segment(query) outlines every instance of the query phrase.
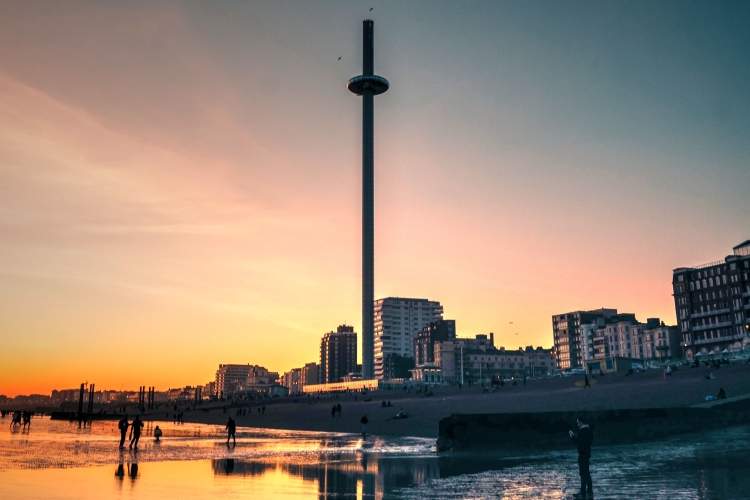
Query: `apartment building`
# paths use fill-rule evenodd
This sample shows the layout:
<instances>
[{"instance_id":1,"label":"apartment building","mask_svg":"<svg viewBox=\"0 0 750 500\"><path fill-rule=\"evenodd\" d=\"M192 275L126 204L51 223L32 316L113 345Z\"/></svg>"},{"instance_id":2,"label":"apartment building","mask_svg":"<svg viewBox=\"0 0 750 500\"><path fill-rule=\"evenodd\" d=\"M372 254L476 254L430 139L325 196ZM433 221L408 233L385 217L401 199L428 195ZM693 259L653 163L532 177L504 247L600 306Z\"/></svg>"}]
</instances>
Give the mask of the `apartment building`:
<instances>
[{"instance_id":1,"label":"apartment building","mask_svg":"<svg viewBox=\"0 0 750 500\"><path fill-rule=\"evenodd\" d=\"M318 370L318 383L326 383L341 382L345 376L356 371L357 336L352 326L345 325L341 325L336 330L325 334L321 340L320 353L320 364Z\"/></svg>"},{"instance_id":2,"label":"apartment building","mask_svg":"<svg viewBox=\"0 0 750 500\"><path fill-rule=\"evenodd\" d=\"M672 285L679 330L682 337L681 345L685 357L690 359L699 353L742 351L750 342L750 239L732 248L733 253L722 260L691 267L681 267L674 270Z\"/></svg>"},{"instance_id":3,"label":"apartment building","mask_svg":"<svg viewBox=\"0 0 750 500\"><path fill-rule=\"evenodd\" d=\"M552 316L553 327L554 349L556 356L556 367L559 371L582 367L583 355L583 349L581 329L582 325L590 324L600 318L606 318L617 315L617 309L600 308L586 311L581 310Z\"/></svg>"},{"instance_id":4,"label":"apartment building","mask_svg":"<svg viewBox=\"0 0 750 500\"><path fill-rule=\"evenodd\" d=\"M420 331L432 322L443 319L443 308L439 302L425 299L389 297L376 300L374 304L374 338L375 377L379 379L386 378L387 373L384 364L384 356L392 354L407 358L415 358L414 343Z\"/></svg>"}]
</instances>

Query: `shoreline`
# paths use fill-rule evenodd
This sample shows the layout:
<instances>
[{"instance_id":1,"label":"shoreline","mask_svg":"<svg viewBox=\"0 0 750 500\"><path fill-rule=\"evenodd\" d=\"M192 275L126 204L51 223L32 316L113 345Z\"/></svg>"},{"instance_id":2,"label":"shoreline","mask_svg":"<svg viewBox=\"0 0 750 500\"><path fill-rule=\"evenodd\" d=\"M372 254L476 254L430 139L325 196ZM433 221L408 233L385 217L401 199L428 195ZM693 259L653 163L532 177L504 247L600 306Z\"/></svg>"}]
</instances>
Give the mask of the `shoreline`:
<instances>
[{"instance_id":1,"label":"shoreline","mask_svg":"<svg viewBox=\"0 0 750 500\"><path fill-rule=\"evenodd\" d=\"M253 400L229 406L226 402L209 403L188 411L183 404L180 410L186 423L204 423L224 426L231 416L239 427L268 428L295 431L306 431L361 434L360 418L366 413L370 422L367 429L368 434L384 436L438 438L440 420L455 414L471 414L570 411L593 411L623 409L672 408L706 405L705 396L716 395L722 387L730 400L750 395L750 364L734 364L713 371L716 379L702 380L707 368L682 368L664 381L661 370L651 370L629 376L619 373L600 377L592 389L584 389L574 384L583 377L576 376L529 380L527 384L509 385L495 393L483 393L481 387L438 386L431 389L434 395L430 397L395 389L373 392L364 397L344 394L323 396L312 405L308 396L301 396L267 400ZM150 421L173 422L174 409L170 408L147 411L140 418ZM342 404L342 416L331 417L331 407L335 404ZM411 415L406 419L392 419L401 408ZM392 407L381 408L382 400L391 401ZM236 410L246 409L246 416L236 416ZM266 414L257 414L257 408L266 406Z\"/></svg>"}]
</instances>

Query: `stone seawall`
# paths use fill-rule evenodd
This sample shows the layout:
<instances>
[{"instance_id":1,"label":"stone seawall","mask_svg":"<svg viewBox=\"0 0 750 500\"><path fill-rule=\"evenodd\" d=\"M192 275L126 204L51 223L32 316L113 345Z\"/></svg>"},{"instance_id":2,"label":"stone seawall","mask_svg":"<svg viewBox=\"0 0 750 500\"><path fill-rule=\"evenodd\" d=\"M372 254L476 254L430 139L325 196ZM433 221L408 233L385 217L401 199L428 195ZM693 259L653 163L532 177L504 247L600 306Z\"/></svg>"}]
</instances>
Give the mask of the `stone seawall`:
<instances>
[{"instance_id":1,"label":"stone seawall","mask_svg":"<svg viewBox=\"0 0 750 500\"><path fill-rule=\"evenodd\" d=\"M625 444L657 440L665 437L740 424L750 423L750 400L744 400L716 405L710 408L698 408L694 407L676 408L628 409L593 411L490 414L455 414L441 420L439 424L438 451L477 449L513 450L518 448L539 449L570 447L568 431L576 429L576 418L581 417L594 429L595 445Z\"/></svg>"}]
</instances>

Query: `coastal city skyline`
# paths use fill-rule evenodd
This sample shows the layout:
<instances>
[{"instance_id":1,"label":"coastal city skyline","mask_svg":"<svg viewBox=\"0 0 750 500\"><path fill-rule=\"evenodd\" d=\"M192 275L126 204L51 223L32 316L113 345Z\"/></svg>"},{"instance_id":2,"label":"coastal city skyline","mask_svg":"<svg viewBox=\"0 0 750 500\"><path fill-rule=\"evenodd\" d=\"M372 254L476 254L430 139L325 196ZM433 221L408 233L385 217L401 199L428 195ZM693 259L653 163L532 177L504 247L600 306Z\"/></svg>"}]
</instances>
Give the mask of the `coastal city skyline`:
<instances>
[{"instance_id":1,"label":"coastal city skyline","mask_svg":"<svg viewBox=\"0 0 750 500\"><path fill-rule=\"evenodd\" d=\"M253 362L283 372L314 360L322 334L346 323L360 333L360 109L343 84L361 72L361 19L370 6L242 5L206 11L197 6L95 6L74 15L101 29L72 33L59 7L24 7L4 5L0 34L0 159L0 286L3 350L0 360L0 395L45 393L92 379L100 387L178 386L210 377L218 363ZM385 2L366 13L378 22L378 69L394 86L378 102L376 136L375 298L410 297L440 301L462 336L494 333L498 346L553 345L552 316L568 311L613 307L677 325L671 280L673 269L715 261L747 238L748 132L747 67L737 65L737 47L727 44L741 28L728 12L710 10L712 23L697 13L674 18L667 8L650 7L650 18L674 20L656 34L611 6L598 6L579 18L574 9L550 7L534 13L513 4L468 10L449 4L433 11ZM721 48L724 58L714 58L706 47Z\"/></svg>"}]
</instances>

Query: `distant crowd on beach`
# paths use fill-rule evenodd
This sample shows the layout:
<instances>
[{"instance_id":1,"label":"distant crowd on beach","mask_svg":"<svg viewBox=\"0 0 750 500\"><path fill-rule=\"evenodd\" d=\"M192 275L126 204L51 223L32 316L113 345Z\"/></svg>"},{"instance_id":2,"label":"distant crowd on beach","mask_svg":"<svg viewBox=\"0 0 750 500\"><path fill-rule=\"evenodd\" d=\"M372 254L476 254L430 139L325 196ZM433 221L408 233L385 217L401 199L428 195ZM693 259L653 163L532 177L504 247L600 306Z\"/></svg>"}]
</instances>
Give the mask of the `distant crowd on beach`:
<instances>
[{"instance_id":1,"label":"distant crowd on beach","mask_svg":"<svg viewBox=\"0 0 750 500\"><path fill-rule=\"evenodd\" d=\"M11 415L11 419L10 428L13 429L19 426L23 429L30 428L31 426L31 420L34 412L27 410L23 411L17 410L13 411L7 410L9 411L2 411L1 414L2 418L6 418L7 415Z\"/></svg>"}]
</instances>

